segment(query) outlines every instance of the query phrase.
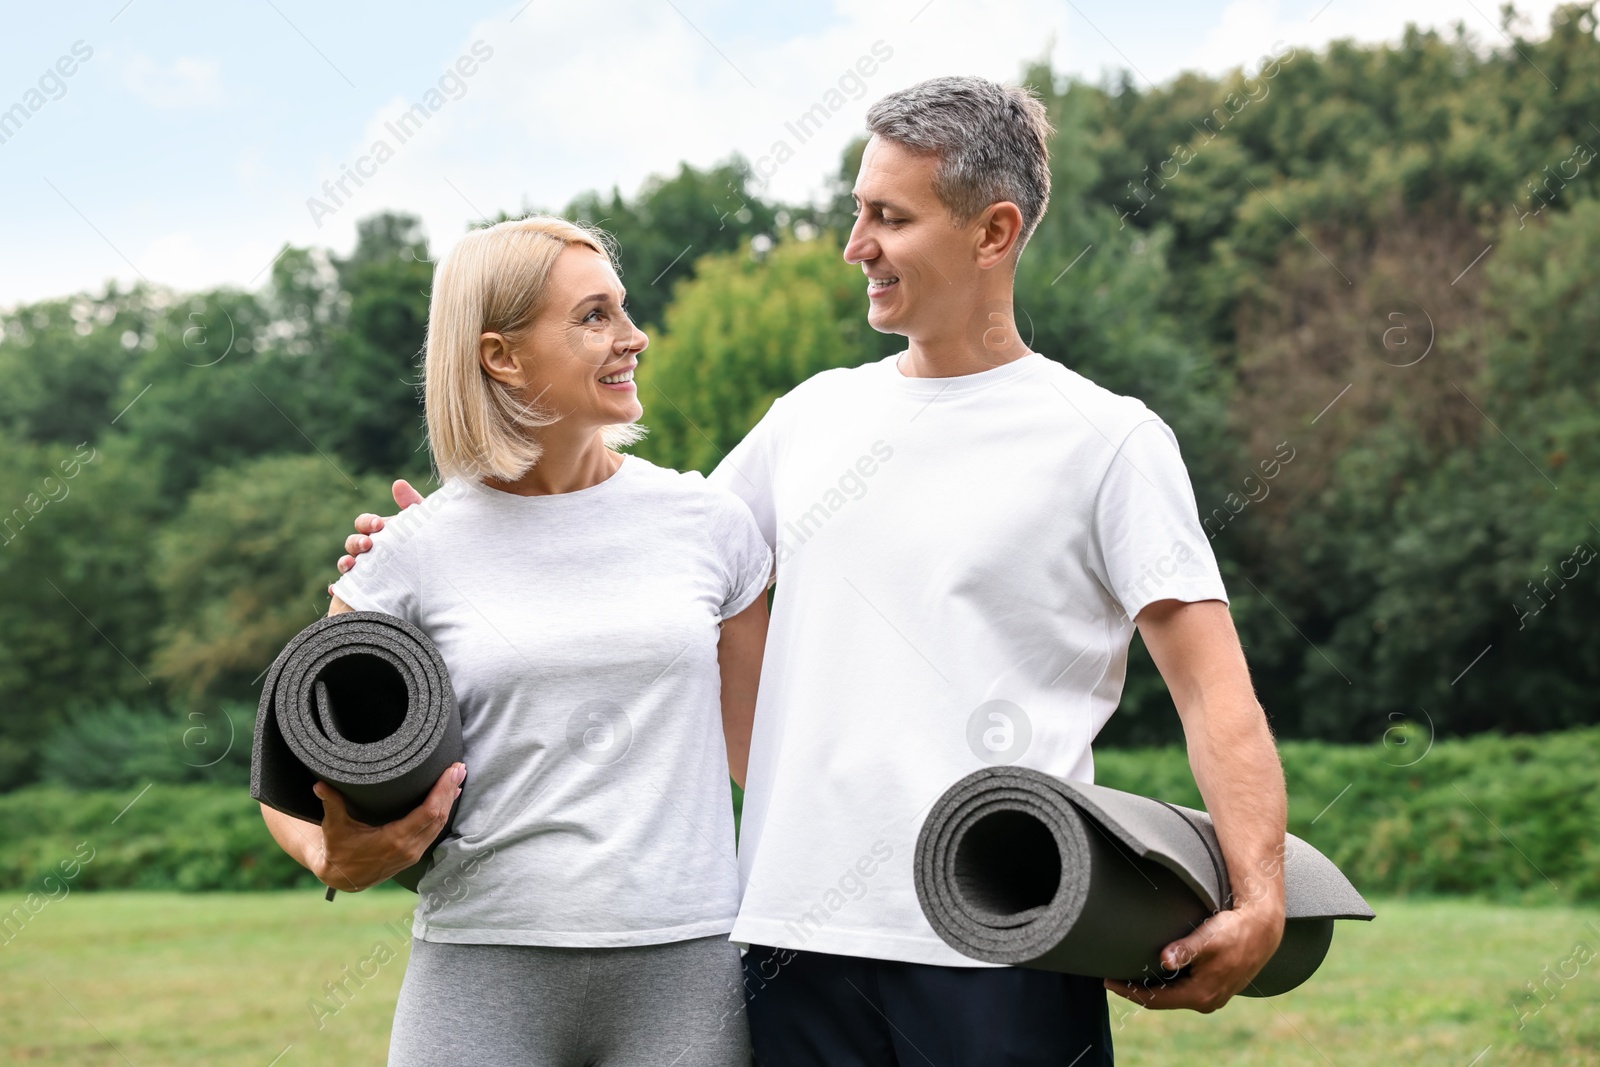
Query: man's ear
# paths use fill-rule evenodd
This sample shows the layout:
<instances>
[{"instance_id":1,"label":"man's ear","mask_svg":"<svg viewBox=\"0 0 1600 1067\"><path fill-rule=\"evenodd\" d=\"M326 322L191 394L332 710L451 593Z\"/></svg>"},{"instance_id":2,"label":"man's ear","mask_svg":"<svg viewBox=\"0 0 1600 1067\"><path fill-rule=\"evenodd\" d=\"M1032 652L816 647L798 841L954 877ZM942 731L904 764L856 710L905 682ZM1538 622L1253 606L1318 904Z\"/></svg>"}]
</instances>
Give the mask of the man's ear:
<instances>
[{"instance_id":1,"label":"man's ear","mask_svg":"<svg viewBox=\"0 0 1600 1067\"><path fill-rule=\"evenodd\" d=\"M1002 201L989 206L980 217L978 224L978 238L975 250L977 267L987 270L1004 261L1012 255L1021 236L1023 224L1020 209L1011 201Z\"/></svg>"},{"instance_id":2,"label":"man's ear","mask_svg":"<svg viewBox=\"0 0 1600 1067\"><path fill-rule=\"evenodd\" d=\"M509 340L502 334L494 332L485 332L480 337L479 350L480 364L490 377L513 388L519 388L524 384L522 372L512 352Z\"/></svg>"}]
</instances>

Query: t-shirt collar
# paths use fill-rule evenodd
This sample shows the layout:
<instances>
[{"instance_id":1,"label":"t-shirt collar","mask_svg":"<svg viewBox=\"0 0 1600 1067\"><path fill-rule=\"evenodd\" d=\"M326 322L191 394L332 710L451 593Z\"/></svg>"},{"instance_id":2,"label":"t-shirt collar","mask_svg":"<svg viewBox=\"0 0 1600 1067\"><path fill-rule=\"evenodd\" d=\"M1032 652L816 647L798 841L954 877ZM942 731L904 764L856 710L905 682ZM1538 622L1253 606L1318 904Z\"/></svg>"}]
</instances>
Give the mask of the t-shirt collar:
<instances>
[{"instance_id":1,"label":"t-shirt collar","mask_svg":"<svg viewBox=\"0 0 1600 1067\"><path fill-rule=\"evenodd\" d=\"M978 390L1031 373L1047 359L1041 353L1033 352L1001 365L967 375L931 378L906 376L898 369L898 362L907 349L880 360L881 375L894 389L913 395L929 396L964 393Z\"/></svg>"}]
</instances>

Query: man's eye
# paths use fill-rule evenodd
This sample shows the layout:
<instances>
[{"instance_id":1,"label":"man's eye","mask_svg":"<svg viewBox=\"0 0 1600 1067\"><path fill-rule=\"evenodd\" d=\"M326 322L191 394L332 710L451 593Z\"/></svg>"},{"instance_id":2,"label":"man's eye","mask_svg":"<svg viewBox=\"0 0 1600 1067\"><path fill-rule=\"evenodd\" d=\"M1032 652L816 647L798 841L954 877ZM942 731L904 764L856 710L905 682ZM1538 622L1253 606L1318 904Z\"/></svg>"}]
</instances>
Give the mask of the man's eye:
<instances>
[{"instance_id":1,"label":"man's eye","mask_svg":"<svg viewBox=\"0 0 1600 1067\"><path fill-rule=\"evenodd\" d=\"M904 222L905 220L898 218L893 218L886 215L882 216L882 220L885 224L892 225L898 225Z\"/></svg>"}]
</instances>

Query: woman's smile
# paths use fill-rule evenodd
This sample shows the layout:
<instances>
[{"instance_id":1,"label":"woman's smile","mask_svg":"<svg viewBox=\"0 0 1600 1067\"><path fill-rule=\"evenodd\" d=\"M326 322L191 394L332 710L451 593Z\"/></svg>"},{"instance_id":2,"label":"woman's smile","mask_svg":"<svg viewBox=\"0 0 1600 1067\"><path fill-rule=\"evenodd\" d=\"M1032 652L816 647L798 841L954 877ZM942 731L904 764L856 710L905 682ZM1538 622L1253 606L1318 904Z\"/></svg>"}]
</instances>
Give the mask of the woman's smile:
<instances>
[{"instance_id":1,"label":"woman's smile","mask_svg":"<svg viewBox=\"0 0 1600 1067\"><path fill-rule=\"evenodd\" d=\"M633 379L635 369L638 365L636 361L629 364L623 369L605 374L599 378L599 382L607 389L624 392L633 392L636 388Z\"/></svg>"}]
</instances>

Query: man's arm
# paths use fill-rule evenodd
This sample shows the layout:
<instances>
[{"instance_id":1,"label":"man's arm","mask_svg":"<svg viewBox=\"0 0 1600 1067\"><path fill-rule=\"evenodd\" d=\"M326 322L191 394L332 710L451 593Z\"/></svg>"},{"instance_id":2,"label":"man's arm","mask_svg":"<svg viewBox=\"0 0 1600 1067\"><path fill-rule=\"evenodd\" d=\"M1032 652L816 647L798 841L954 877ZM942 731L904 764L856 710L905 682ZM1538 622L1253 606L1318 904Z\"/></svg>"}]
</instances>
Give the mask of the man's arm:
<instances>
[{"instance_id":1,"label":"man's arm","mask_svg":"<svg viewBox=\"0 0 1600 1067\"><path fill-rule=\"evenodd\" d=\"M346 555L337 560L337 568L341 575L346 573L355 565L357 556L371 550L372 544L370 536L383 528L385 519L372 513L363 513L357 517L354 523L357 533L348 536L345 543ZM394 481L391 491L398 508L402 510L415 504L423 502L424 498L404 479ZM332 584L327 588L331 596Z\"/></svg>"},{"instance_id":2,"label":"man's arm","mask_svg":"<svg viewBox=\"0 0 1600 1067\"><path fill-rule=\"evenodd\" d=\"M1105 987L1150 1008L1189 1008L1210 1013L1244 988L1271 956L1281 940L1284 918L1282 865L1287 813L1286 791L1280 761L1264 712L1255 697L1242 650L1226 604L1218 599L1193 602L1161 599L1143 608L1135 622L1171 693L1183 725L1190 764L1223 851L1233 895L1232 909L1215 914L1189 935L1163 949L1162 963L1171 973L1188 964L1186 977L1161 987L1108 980Z\"/></svg>"}]
</instances>

